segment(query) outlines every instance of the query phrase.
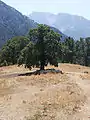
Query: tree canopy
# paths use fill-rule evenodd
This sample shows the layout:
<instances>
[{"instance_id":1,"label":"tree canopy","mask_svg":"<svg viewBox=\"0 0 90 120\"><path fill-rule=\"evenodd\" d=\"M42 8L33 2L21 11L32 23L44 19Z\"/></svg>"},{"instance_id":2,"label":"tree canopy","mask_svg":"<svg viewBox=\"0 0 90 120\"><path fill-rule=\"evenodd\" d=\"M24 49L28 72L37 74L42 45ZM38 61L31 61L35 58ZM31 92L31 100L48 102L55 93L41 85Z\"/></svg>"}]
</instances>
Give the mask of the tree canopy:
<instances>
[{"instance_id":1,"label":"tree canopy","mask_svg":"<svg viewBox=\"0 0 90 120\"><path fill-rule=\"evenodd\" d=\"M31 42L21 51L21 54L19 58L18 63L19 65L24 64L25 64L25 67L29 67L30 68L35 66L36 67L40 67L41 70L44 70L44 67L49 63L55 66L58 66L58 60L60 56L60 50L61 52L60 45L60 35L57 33L56 33L47 26L45 25L39 25L37 29L31 29L29 33L29 38ZM35 42L32 42L33 41Z\"/></svg>"},{"instance_id":2,"label":"tree canopy","mask_svg":"<svg viewBox=\"0 0 90 120\"><path fill-rule=\"evenodd\" d=\"M10 40L7 41L7 42L3 47L0 52L0 57L1 55L0 60L1 66L6 65L4 64L8 65L15 64L17 63L17 58L18 60L21 50L29 43L29 39L27 37L21 36L19 37L15 37Z\"/></svg>"},{"instance_id":3,"label":"tree canopy","mask_svg":"<svg viewBox=\"0 0 90 120\"><path fill-rule=\"evenodd\" d=\"M88 66L90 66L90 37L86 38L79 38L81 39L76 41L72 38L70 37L68 37L62 41L61 38L60 34L57 33L52 30L51 30L49 26L43 25L42 24L37 27L38 28L32 29L31 29L27 36L25 36L15 37L10 40L7 41L7 42L0 51L0 66L15 64L21 65L24 64L25 66L26 67L31 69L33 67L39 67L42 71L46 65L47 66L48 63L52 64L50 65L58 66L58 62L67 63L71 63L83 65Z\"/></svg>"},{"instance_id":4,"label":"tree canopy","mask_svg":"<svg viewBox=\"0 0 90 120\"><path fill-rule=\"evenodd\" d=\"M62 49L62 55L61 53L62 57L61 62L65 62L70 63L78 64L86 66L90 66L90 38L87 38L83 39L85 38L80 38L80 40L75 41L75 40L69 37L70 38L67 38L64 42L63 40L61 47L62 45L61 51Z\"/></svg>"}]
</instances>

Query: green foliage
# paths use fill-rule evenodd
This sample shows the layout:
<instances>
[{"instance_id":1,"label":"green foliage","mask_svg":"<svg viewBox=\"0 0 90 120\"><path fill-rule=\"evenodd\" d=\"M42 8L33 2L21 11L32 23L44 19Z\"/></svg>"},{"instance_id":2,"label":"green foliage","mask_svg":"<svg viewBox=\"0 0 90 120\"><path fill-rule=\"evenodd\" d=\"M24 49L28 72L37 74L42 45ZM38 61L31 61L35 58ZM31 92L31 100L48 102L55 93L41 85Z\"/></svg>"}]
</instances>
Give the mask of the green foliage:
<instances>
[{"instance_id":1,"label":"green foliage","mask_svg":"<svg viewBox=\"0 0 90 120\"><path fill-rule=\"evenodd\" d=\"M88 66L90 66L90 38L82 39L81 37L80 40L76 41L75 41L71 38L70 37L68 38L63 42L62 43L62 60L60 61L64 62L78 64Z\"/></svg>"},{"instance_id":2,"label":"green foliage","mask_svg":"<svg viewBox=\"0 0 90 120\"><path fill-rule=\"evenodd\" d=\"M7 63L7 65L14 64L18 63L17 62L17 60L20 54L20 51L29 43L29 39L25 37L21 36L19 37L15 37L10 40L8 40L8 41L3 47L0 52L0 63L3 64L5 60Z\"/></svg>"},{"instance_id":3,"label":"green foliage","mask_svg":"<svg viewBox=\"0 0 90 120\"><path fill-rule=\"evenodd\" d=\"M62 49L61 47L62 53L62 62L65 62L70 63L68 62L73 63L74 51L75 43L73 39L69 37L70 38L68 38L63 42L62 43Z\"/></svg>"},{"instance_id":4,"label":"green foliage","mask_svg":"<svg viewBox=\"0 0 90 120\"><path fill-rule=\"evenodd\" d=\"M86 50L85 40L81 38L79 41L76 41L75 50L75 61L74 62L78 64L85 65L85 62Z\"/></svg>"},{"instance_id":5,"label":"green foliage","mask_svg":"<svg viewBox=\"0 0 90 120\"><path fill-rule=\"evenodd\" d=\"M85 64L86 66L90 66L90 37L89 37L85 39L86 52L85 56L86 54L85 59Z\"/></svg>"},{"instance_id":6,"label":"green foliage","mask_svg":"<svg viewBox=\"0 0 90 120\"><path fill-rule=\"evenodd\" d=\"M60 56L60 41L59 43L60 39L60 35L51 30L48 26L44 25L39 25L37 29L34 29L30 30L29 35L29 37L30 41L35 41L33 42L35 43L30 43L32 42L28 43L30 44L26 46L24 50L23 49L19 58L18 64L21 65L21 64L25 64L26 67L30 68L36 66L36 67L40 67L41 71L42 70L44 69L44 65L45 66L49 63L53 65L58 66L58 60Z\"/></svg>"},{"instance_id":7,"label":"green foliage","mask_svg":"<svg viewBox=\"0 0 90 120\"><path fill-rule=\"evenodd\" d=\"M22 36L20 37L15 37L8 41L3 47L0 52L0 66L5 66L13 64L17 64L20 65L24 64L25 66L26 67L30 69L33 67L39 67L42 71L46 65L47 66L48 63L52 64L50 65L58 66L58 62L79 64L81 65L90 66L90 37L89 37L85 39L80 38L80 40L76 41L74 41L74 39L69 37L64 40L65 41L60 41L60 34L57 33L50 29L51 28L45 25L40 25L35 29L31 29L27 37Z\"/></svg>"},{"instance_id":8,"label":"green foliage","mask_svg":"<svg viewBox=\"0 0 90 120\"><path fill-rule=\"evenodd\" d=\"M22 50L20 55L18 61L19 66L23 64L25 65L25 67L29 68L30 70L32 65L34 67L36 61L35 56L36 53L34 44L31 42Z\"/></svg>"}]
</instances>

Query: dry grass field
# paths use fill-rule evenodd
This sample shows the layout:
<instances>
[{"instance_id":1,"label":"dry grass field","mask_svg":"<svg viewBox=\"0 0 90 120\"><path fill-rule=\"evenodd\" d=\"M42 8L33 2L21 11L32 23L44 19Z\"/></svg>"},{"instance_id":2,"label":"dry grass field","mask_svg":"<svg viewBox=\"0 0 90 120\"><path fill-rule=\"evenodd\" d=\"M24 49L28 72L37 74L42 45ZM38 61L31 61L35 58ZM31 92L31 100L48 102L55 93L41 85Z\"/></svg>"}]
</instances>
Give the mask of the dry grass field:
<instances>
[{"instance_id":1,"label":"dry grass field","mask_svg":"<svg viewBox=\"0 0 90 120\"><path fill-rule=\"evenodd\" d=\"M57 73L59 74L51 73L43 74L39 75L23 76L18 76L18 74L30 72L29 70L24 68L23 66L21 67L13 66L5 67L1 67L0 70L0 120L90 120L90 68L78 65L64 64L60 64L58 68L55 68L63 71L63 74ZM46 68L54 68L53 66L49 66Z\"/></svg>"}]
</instances>

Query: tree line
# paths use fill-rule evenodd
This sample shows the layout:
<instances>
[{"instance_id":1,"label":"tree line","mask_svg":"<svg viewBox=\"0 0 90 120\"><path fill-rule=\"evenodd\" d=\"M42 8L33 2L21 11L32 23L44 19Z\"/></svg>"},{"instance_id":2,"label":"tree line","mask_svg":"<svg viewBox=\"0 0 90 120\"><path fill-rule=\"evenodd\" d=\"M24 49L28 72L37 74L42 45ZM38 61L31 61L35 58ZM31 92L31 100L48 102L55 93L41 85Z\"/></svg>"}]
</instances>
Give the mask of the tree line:
<instances>
[{"instance_id":1,"label":"tree line","mask_svg":"<svg viewBox=\"0 0 90 120\"><path fill-rule=\"evenodd\" d=\"M73 38L69 37L62 41L61 35L57 33L50 29L51 28L45 25L39 25L38 28L32 29L30 31L27 36L25 36L15 37L10 40L9 39L5 45L4 45L0 51L0 66L12 65L16 64L21 65L23 64L26 67L30 69L33 67L38 67L42 70L44 70L44 68L49 62L51 65L58 66L59 61L60 62L65 63L71 63L83 65L88 66L90 66L90 39L89 37L84 39L82 38L80 38L80 40L75 41Z\"/></svg>"},{"instance_id":2,"label":"tree line","mask_svg":"<svg viewBox=\"0 0 90 120\"><path fill-rule=\"evenodd\" d=\"M61 53L62 57L61 62L65 62L70 63L78 64L86 66L90 66L90 37L86 38L79 38L81 39L76 41L72 38L68 37L64 42L63 41L61 45L62 47L62 55Z\"/></svg>"}]
</instances>

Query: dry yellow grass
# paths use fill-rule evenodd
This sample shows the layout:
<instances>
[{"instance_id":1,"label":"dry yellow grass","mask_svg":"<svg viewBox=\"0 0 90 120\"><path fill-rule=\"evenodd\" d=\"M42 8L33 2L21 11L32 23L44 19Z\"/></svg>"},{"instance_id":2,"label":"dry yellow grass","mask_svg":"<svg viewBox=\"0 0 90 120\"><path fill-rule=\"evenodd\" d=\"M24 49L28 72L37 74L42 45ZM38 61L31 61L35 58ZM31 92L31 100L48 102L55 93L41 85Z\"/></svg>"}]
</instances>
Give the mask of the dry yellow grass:
<instances>
[{"instance_id":1,"label":"dry yellow grass","mask_svg":"<svg viewBox=\"0 0 90 120\"><path fill-rule=\"evenodd\" d=\"M89 87L90 81L89 83L90 77L90 68L78 65L64 64L59 64L61 65L57 68L54 69L59 69L63 71L64 74L53 74L51 73L38 75L24 76L14 76L14 74L24 73L29 72L29 70L24 68L24 67L11 66L7 67L1 67L0 70L0 119L3 120L89 120L90 115L89 113L90 107L89 100L90 94L87 92L90 90ZM53 66L49 66L46 68L54 68ZM87 71L87 73L84 72ZM88 110L87 108L88 105Z\"/></svg>"}]
</instances>

